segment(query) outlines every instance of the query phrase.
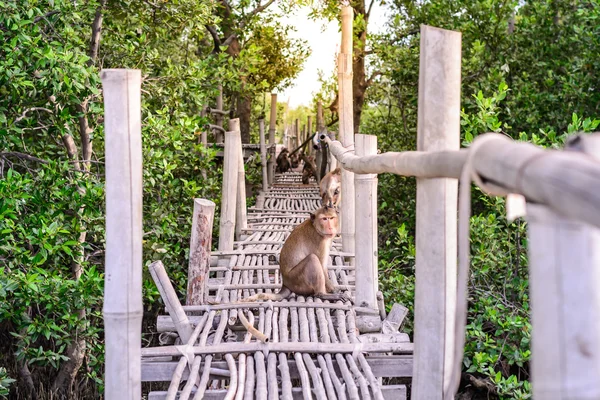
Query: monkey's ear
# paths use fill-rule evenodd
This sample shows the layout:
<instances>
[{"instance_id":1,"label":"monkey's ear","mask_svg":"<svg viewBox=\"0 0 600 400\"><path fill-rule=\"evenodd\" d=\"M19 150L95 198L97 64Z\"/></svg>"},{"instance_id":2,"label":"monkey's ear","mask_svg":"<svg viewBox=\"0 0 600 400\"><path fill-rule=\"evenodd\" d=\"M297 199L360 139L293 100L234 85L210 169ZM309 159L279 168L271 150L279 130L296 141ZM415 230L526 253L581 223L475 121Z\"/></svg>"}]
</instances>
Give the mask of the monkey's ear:
<instances>
[{"instance_id":1,"label":"monkey's ear","mask_svg":"<svg viewBox=\"0 0 600 400\"><path fill-rule=\"evenodd\" d=\"M315 214L314 213L310 213L310 217L311 221L314 221L315 217Z\"/></svg>"}]
</instances>

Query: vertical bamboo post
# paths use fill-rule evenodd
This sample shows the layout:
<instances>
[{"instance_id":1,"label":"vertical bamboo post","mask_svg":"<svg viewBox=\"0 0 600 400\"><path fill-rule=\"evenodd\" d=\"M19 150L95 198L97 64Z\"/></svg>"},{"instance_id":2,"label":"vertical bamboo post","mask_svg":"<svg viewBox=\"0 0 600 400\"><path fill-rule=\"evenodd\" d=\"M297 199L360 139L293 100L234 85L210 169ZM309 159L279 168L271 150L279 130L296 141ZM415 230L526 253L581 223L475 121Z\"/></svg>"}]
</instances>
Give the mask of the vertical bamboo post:
<instances>
[{"instance_id":1,"label":"vertical bamboo post","mask_svg":"<svg viewBox=\"0 0 600 400\"><path fill-rule=\"evenodd\" d=\"M354 174L356 204L362 205L356 208L356 241L357 245L356 258L356 278L355 305L377 309L378 275L377 271L378 263L377 208L377 185L378 181L377 174ZM375 155L377 151L377 137L373 135L356 134L356 156L363 156Z\"/></svg>"},{"instance_id":2,"label":"vertical bamboo post","mask_svg":"<svg viewBox=\"0 0 600 400\"><path fill-rule=\"evenodd\" d=\"M141 128L141 75L140 70L108 69L101 72L103 89L105 116L106 198L106 234L105 285L103 313L105 326L105 398L109 400L118 399L141 399L141 328L143 311L142 300L142 155Z\"/></svg>"},{"instance_id":3,"label":"vertical bamboo post","mask_svg":"<svg viewBox=\"0 0 600 400\"><path fill-rule=\"evenodd\" d=\"M239 119L231 119L229 124L231 130L237 132L238 162L237 169L238 173L237 178L237 191L236 214L236 225L235 232L238 239L242 236L242 231L248 227L247 222L246 191L245 172L245 168L243 156L243 149L240 130Z\"/></svg>"},{"instance_id":4,"label":"vertical bamboo post","mask_svg":"<svg viewBox=\"0 0 600 400\"><path fill-rule=\"evenodd\" d=\"M268 174L267 161L266 159L267 155L265 141L264 119L261 118L259 121L260 149L261 153L262 179L262 189L265 193L268 188Z\"/></svg>"},{"instance_id":5,"label":"vertical bamboo post","mask_svg":"<svg viewBox=\"0 0 600 400\"><path fill-rule=\"evenodd\" d=\"M411 397L417 399L442 399L445 387L450 384L451 370L456 364L452 358L454 341L454 323L456 303L457 267L457 192L458 184L456 179L417 179L416 253L415 321L413 382ZM417 151L427 151L458 150L460 145L461 38L461 33L421 25Z\"/></svg>"},{"instance_id":6,"label":"vertical bamboo post","mask_svg":"<svg viewBox=\"0 0 600 400\"><path fill-rule=\"evenodd\" d=\"M268 181L269 185L272 185L275 172L275 161L276 157L275 136L276 127L277 111L277 94L271 93L271 104L269 126L269 139L270 153L268 173Z\"/></svg>"},{"instance_id":7,"label":"vertical bamboo post","mask_svg":"<svg viewBox=\"0 0 600 400\"><path fill-rule=\"evenodd\" d=\"M587 224L570 220L552 211L548 207L527 203L527 215L529 235L530 285L532 316L532 359L531 366L533 393L535 399L600 399L600 291L600 230ZM600 158L600 135L576 137L571 143L596 159Z\"/></svg>"},{"instance_id":8,"label":"vertical bamboo post","mask_svg":"<svg viewBox=\"0 0 600 400\"><path fill-rule=\"evenodd\" d=\"M299 119L296 119L295 121L294 138L293 149L296 149L298 146L298 141L300 134L299 123Z\"/></svg>"},{"instance_id":9,"label":"vertical bamboo post","mask_svg":"<svg viewBox=\"0 0 600 400\"><path fill-rule=\"evenodd\" d=\"M219 111L223 111L223 89L222 85L218 86L219 90L219 94L217 98L216 105L216 109ZM224 137L223 139L223 134L219 131L217 130L215 134L215 143L223 143ZM217 112L216 117L216 125L223 127L223 115Z\"/></svg>"},{"instance_id":10,"label":"vertical bamboo post","mask_svg":"<svg viewBox=\"0 0 600 400\"><path fill-rule=\"evenodd\" d=\"M223 182L220 221L219 242L219 251L229 251L233 249L236 215L236 207L238 180L239 152L241 149L238 143L241 141L239 126L239 119L237 119L238 123L238 129L229 131L225 133L225 141L223 171ZM230 120L235 124L234 120Z\"/></svg>"},{"instance_id":11,"label":"vertical bamboo post","mask_svg":"<svg viewBox=\"0 0 600 400\"><path fill-rule=\"evenodd\" d=\"M352 82L353 78L352 63L352 57L353 11L352 7L348 5L341 6L341 22L342 26L341 51L338 57L338 81L339 93L338 100L340 139L341 143L348 149L352 149L354 144L353 105L353 95ZM342 168L341 228L342 236L342 247L344 252L354 253L355 247L355 213L354 194L355 190L353 173Z\"/></svg>"},{"instance_id":12,"label":"vertical bamboo post","mask_svg":"<svg viewBox=\"0 0 600 400\"><path fill-rule=\"evenodd\" d=\"M320 140L318 148L316 152L316 163L318 180L319 182L324 175L324 170L323 163L326 167L327 162L323 160L324 154L324 142ZM323 119L323 111L321 99L317 101L317 110L316 123L317 135L320 136L323 132L325 127Z\"/></svg>"},{"instance_id":13,"label":"vertical bamboo post","mask_svg":"<svg viewBox=\"0 0 600 400\"><path fill-rule=\"evenodd\" d=\"M212 232L215 208L215 203L209 200L196 198L194 201L192 227L190 246L188 274L187 299L186 305L197 305L206 304L208 295L207 285L210 262L210 255L212 239Z\"/></svg>"}]
</instances>

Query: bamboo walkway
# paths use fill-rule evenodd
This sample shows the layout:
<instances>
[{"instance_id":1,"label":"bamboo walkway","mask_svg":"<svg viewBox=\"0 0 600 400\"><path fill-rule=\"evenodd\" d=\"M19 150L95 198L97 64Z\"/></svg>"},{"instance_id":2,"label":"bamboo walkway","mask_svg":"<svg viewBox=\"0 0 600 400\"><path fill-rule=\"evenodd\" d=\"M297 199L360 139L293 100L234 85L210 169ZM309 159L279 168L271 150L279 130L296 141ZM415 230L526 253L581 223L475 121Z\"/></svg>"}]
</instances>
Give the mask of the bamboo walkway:
<instances>
[{"instance_id":1,"label":"bamboo walkway","mask_svg":"<svg viewBox=\"0 0 600 400\"><path fill-rule=\"evenodd\" d=\"M384 341L381 334L360 335L357 325L357 314L381 323L381 314L376 310L354 307L349 304L323 302L319 299L299 296L288 301L231 304L261 291L277 292L281 285L278 267L278 254L289 232L308 217L309 213L320 206L317 184L301 185L301 173L276 174L274 185L259 195L258 207L248 209L248 229L233 251L210 253L218 259L211 263L208 285L210 298L218 305L183 306L194 329L186 347L173 342L176 337L174 324L169 316L159 317L157 327L166 346L142 349L142 381L169 383L152 384L148 399L313 399L406 399L406 387L402 384L410 377L412 369L412 345L405 334L387 335ZM353 255L341 253L341 241L336 240L331 253L330 278L335 286L354 292L354 267L348 262ZM252 336L244 326L249 324L254 326L267 337L264 343Z\"/></svg>"}]
</instances>

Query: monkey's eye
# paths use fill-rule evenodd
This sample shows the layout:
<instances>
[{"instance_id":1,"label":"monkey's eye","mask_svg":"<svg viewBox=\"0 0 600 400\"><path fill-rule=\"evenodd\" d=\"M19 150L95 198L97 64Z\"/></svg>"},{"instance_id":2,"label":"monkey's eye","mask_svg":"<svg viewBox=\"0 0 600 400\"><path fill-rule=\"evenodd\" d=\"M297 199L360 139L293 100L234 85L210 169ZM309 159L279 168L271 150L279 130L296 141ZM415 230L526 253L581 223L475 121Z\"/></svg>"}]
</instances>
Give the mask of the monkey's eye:
<instances>
[{"instance_id":1,"label":"monkey's eye","mask_svg":"<svg viewBox=\"0 0 600 400\"><path fill-rule=\"evenodd\" d=\"M337 188L334 193L335 195L339 194L339 190Z\"/></svg>"}]
</instances>

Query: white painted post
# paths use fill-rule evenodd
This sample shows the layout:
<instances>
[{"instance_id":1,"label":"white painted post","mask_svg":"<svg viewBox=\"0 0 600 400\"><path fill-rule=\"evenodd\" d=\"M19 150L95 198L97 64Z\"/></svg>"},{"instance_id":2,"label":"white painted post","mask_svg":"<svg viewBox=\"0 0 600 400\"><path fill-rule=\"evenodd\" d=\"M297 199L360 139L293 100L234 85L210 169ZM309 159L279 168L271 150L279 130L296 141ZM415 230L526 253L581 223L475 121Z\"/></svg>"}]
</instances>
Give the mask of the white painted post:
<instances>
[{"instance_id":1,"label":"white painted post","mask_svg":"<svg viewBox=\"0 0 600 400\"><path fill-rule=\"evenodd\" d=\"M454 337L454 324L456 305L457 267L457 179L417 179L416 253L415 322L412 399L442 399L445 387L450 385L451 372L456 364L453 359ZM458 150L460 145L461 44L461 33L421 25L417 151Z\"/></svg>"},{"instance_id":2,"label":"white painted post","mask_svg":"<svg viewBox=\"0 0 600 400\"><path fill-rule=\"evenodd\" d=\"M356 208L356 293L355 305L377 309L378 273L377 274L378 264L377 198L377 185L378 181L377 174L354 174L356 204L362 205ZM356 134L356 156L376 155L377 151L377 137L373 135Z\"/></svg>"},{"instance_id":3,"label":"white painted post","mask_svg":"<svg viewBox=\"0 0 600 400\"><path fill-rule=\"evenodd\" d=\"M105 396L106 400L141 398L141 336L143 308L142 301L142 179L141 110L141 74L139 70L109 69L101 71L105 113L106 203L106 245L105 268L105 290L103 312L105 328Z\"/></svg>"},{"instance_id":4,"label":"white painted post","mask_svg":"<svg viewBox=\"0 0 600 400\"><path fill-rule=\"evenodd\" d=\"M353 100L352 78L353 74L352 69L352 53L353 11L352 7L348 5L341 6L341 25L342 23L341 51L338 57L338 82L339 92L338 101L340 141L345 148L352 149L354 145ZM355 253L355 195L354 180L353 173L342 169L341 225L343 252Z\"/></svg>"},{"instance_id":5,"label":"white painted post","mask_svg":"<svg viewBox=\"0 0 600 400\"><path fill-rule=\"evenodd\" d=\"M275 172L275 161L276 157L275 138L276 127L277 111L277 94L271 93L271 107L270 111L269 132L268 131L269 137L270 155L268 173L268 181L269 185L272 185Z\"/></svg>"},{"instance_id":6,"label":"white painted post","mask_svg":"<svg viewBox=\"0 0 600 400\"><path fill-rule=\"evenodd\" d=\"M239 119L237 118L231 120L229 125L231 130L237 132L238 162L237 169L238 173L237 182L236 222L235 233L238 240L240 240L243 230L248 228L247 221L246 188L245 175L245 167L243 153L244 155L239 124Z\"/></svg>"},{"instance_id":7,"label":"white painted post","mask_svg":"<svg viewBox=\"0 0 600 400\"><path fill-rule=\"evenodd\" d=\"M267 154L265 140L264 119L261 118L259 121L259 125L260 147L261 155L262 177L262 189L265 193L268 188L268 173L267 162L266 157L267 159Z\"/></svg>"},{"instance_id":8,"label":"white painted post","mask_svg":"<svg viewBox=\"0 0 600 400\"><path fill-rule=\"evenodd\" d=\"M212 232L215 208L215 203L209 200L195 198L194 202L192 228L190 243L189 265L188 268L187 305L199 305L207 303L210 256L212 241Z\"/></svg>"},{"instance_id":9,"label":"white painted post","mask_svg":"<svg viewBox=\"0 0 600 400\"><path fill-rule=\"evenodd\" d=\"M568 219L544 206L527 203L527 213L529 240L530 288L532 311L532 358L531 367L534 398L555 400L588 400L600 398L600 290L600 230L590 225ZM600 135L575 137L570 143L570 150L579 150L595 158L600 158Z\"/></svg>"},{"instance_id":10,"label":"white painted post","mask_svg":"<svg viewBox=\"0 0 600 400\"><path fill-rule=\"evenodd\" d=\"M236 216L236 207L238 180L238 173L239 157L238 153L240 149L239 142L241 139L239 129L229 131L225 133L225 141L223 171L223 179L221 209L220 220L219 243L219 251L228 251L233 250ZM238 129L239 127L239 118L238 121Z\"/></svg>"},{"instance_id":11,"label":"white painted post","mask_svg":"<svg viewBox=\"0 0 600 400\"><path fill-rule=\"evenodd\" d=\"M544 206L527 203L527 214L529 237L530 290L532 311L532 353L531 372L534 398L554 400L588 400L600 398L600 291L600 230L589 225L564 218Z\"/></svg>"}]
</instances>

